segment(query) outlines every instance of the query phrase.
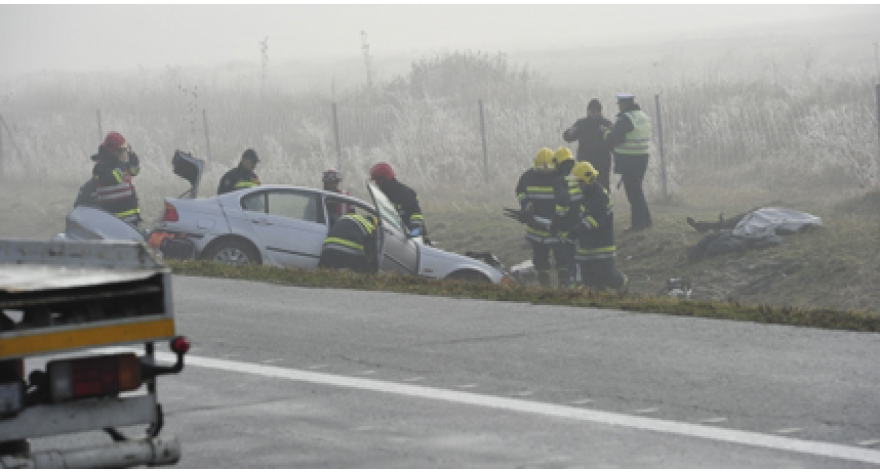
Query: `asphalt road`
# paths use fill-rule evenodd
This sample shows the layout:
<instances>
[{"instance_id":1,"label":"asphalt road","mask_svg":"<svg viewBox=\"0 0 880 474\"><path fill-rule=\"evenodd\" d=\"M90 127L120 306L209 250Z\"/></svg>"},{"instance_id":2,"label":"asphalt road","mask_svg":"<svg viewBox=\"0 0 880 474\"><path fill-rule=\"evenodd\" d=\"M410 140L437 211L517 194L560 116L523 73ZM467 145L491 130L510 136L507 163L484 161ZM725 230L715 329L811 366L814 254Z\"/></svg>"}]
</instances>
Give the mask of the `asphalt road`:
<instances>
[{"instance_id":1,"label":"asphalt road","mask_svg":"<svg viewBox=\"0 0 880 474\"><path fill-rule=\"evenodd\" d=\"M635 468L875 468L880 464L879 335L786 327L617 311L401 295L388 293L296 288L257 283L175 276L173 289L179 333L189 336L194 346L183 374L160 380L160 396L166 411L166 433L178 436L184 448L180 468L274 467L297 468L511 468L602 467ZM54 439L36 443L35 448L70 442Z\"/></svg>"}]
</instances>

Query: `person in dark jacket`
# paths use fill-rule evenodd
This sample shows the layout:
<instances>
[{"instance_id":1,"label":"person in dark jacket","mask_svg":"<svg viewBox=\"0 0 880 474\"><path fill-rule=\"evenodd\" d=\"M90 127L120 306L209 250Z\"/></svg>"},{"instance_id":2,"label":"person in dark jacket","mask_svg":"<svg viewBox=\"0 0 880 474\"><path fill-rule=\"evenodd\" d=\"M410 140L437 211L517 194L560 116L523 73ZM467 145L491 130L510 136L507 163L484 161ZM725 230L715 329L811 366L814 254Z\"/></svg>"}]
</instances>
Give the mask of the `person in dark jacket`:
<instances>
[{"instance_id":1,"label":"person in dark jacket","mask_svg":"<svg viewBox=\"0 0 880 474\"><path fill-rule=\"evenodd\" d=\"M621 175L622 180L628 200L631 206L631 226L623 232L634 232L644 230L652 226L652 218L643 192L643 181L647 169L649 157L649 147L652 135L651 123L648 117L634 101L634 95L624 93L617 95L618 105L620 112L617 116L617 120L613 127L605 132L605 141L612 148L614 156L614 172Z\"/></svg>"},{"instance_id":2,"label":"person in dark jacket","mask_svg":"<svg viewBox=\"0 0 880 474\"><path fill-rule=\"evenodd\" d=\"M353 213L344 216L332 227L323 243L321 255L318 263L319 268L348 269L360 273L374 273L378 272L377 243L377 233L379 222L377 217L373 215L363 216Z\"/></svg>"},{"instance_id":3,"label":"person in dark jacket","mask_svg":"<svg viewBox=\"0 0 880 474\"><path fill-rule=\"evenodd\" d=\"M602 127L611 128L613 123L602 115L602 104L595 98L589 102L587 109L587 116L578 120L568 129L563 134L564 141L570 143L577 140L578 144L576 158L578 162L590 162L599 174L599 181L606 189L610 189L611 149L605 141Z\"/></svg>"},{"instance_id":4,"label":"person in dark jacket","mask_svg":"<svg viewBox=\"0 0 880 474\"><path fill-rule=\"evenodd\" d=\"M396 175L391 166L383 161L373 166L370 171L370 178L374 181L395 207L403 222L407 227L413 237L422 236L425 242L430 245L428 234L416 192L396 179Z\"/></svg>"},{"instance_id":5,"label":"person in dark jacket","mask_svg":"<svg viewBox=\"0 0 880 474\"><path fill-rule=\"evenodd\" d=\"M221 179L218 187L217 194L218 195L260 185L259 177L253 172L259 160L257 153L253 149L249 148L243 152L239 165L226 173Z\"/></svg>"},{"instance_id":6,"label":"person in dark jacket","mask_svg":"<svg viewBox=\"0 0 880 474\"><path fill-rule=\"evenodd\" d=\"M577 219L569 230L569 235L577 239L577 250L575 258L580 268L582 282L585 287L601 290L610 289L625 291L629 279L615 268L615 259L616 249L613 230L613 206L607 191L597 180L598 173L589 162L580 162L573 167L569 180L577 184L585 198L579 207Z\"/></svg>"},{"instance_id":7,"label":"person in dark jacket","mask_svg":"<svg viewBox=\"0 0 880 474\"><path fill-rule=\"evenodd\" d=\"M113 131L108 134L103 142L99 147L98 153L90 158L95 162L92 173L95 184L95 196L99 206L132 226L136 226L142 221L138 198L131 179L140 173L139 157L133 152L125 139L120 133Z\"/></svg>"},{"instance_id":8,"label":"person in dark jacket","mask_svg":"<svg viewBox=\"0 0 880 474\"><path fill-rule=\"evenodd\" d=\"M519 201L523 217L522 222L526 224L526 240L531 244L533 252L532 260L539 284L545 287L550 287L550 252L553 252L557 270L557 278L560 286L567 286L569 277L568 269L569 257L557 236L549 230L555 214L554 185L556 177L553 159L553 151L548 148L542 148L538 152L534 161L534 166L523 173L515 189L515 193Z\"/></svg>"}]
</instances>

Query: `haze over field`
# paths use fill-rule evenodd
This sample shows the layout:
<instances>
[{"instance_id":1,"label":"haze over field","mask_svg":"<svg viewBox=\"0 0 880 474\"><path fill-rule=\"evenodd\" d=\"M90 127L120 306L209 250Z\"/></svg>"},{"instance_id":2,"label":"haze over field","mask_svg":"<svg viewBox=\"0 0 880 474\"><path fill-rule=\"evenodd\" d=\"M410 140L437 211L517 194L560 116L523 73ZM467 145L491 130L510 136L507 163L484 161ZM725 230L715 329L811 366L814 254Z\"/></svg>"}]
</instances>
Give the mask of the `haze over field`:
<instances>
[{"instance_id":1,"label":"haze over field","mask_svg":"<svg viewBox=\"0 0 880 474\"><path fill-rule=\"evenodd\" d=\"M347 83L349 74L364 78L361 31L365 32L379 74L400 70L417 57L453 50L500 51L540 63L546 50L573 50L620 45L679 43L710 38L754 35L756 31L803 34L805 43L825 44L828 23L834 23L837 35L850 34L880 19L880 5L550 5L289 5L1 5L0 10L0 75L45 71L116 71L124 69L203 66L219 66L238 62L261 63L260 41L267 39L270 68L295 70L301 77L314 75L320 66L335 80Z\"/></svg>"}]
</instances>

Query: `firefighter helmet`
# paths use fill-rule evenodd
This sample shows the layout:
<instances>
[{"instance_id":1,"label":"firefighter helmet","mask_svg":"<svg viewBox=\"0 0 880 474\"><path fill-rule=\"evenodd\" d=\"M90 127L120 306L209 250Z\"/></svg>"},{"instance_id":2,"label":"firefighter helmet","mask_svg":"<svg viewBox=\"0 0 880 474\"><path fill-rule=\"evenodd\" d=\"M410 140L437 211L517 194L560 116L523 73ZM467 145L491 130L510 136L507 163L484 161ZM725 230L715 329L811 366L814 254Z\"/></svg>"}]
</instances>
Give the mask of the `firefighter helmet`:
<instances>
[{"instance_id":1,"label":"firefighter helmet","mask_svg":"<svg viewBox=\"0 0 880 474\"><path fill-rule=\"evenodd\" d=\"M557 167L564 162L573 159L572 151L568 148L563 146L563 147L558 148L554 154L553 159L554 163Z\"/></svg>"},{"instance_id":2,"label":"firefighter helmet","mask_svg":"<svg viewBox=\"0 0 880 474\"><path fill-rule=\"evenodd\" d=\"M551 149L544 147L539 150L534 161L534 169L540 171L547 170L551 170L555 168L555 165L553 161L553 153Z\"/></svg>"},{"instance_id":3,"label":"firefighter helmet","mask_svg":"<svg viewBox=\"0 0 880 474\"><path fill-rule=\"evenodd\" d=\"M370 178L378 184L380 185L391 180L395 178L395 174L391 166L384 162L380 162L373 166L370 171Z\"/></svg>"},{"instance_id":4,"label":"firefighter helmet","mask_svg":"<svg viewBox=\"0 0 880 474\"><path fill-rule=\"evenodd\" d=\"M112 131L106 135L103 145L104 149L108 152L114 152L120 149L125 147L127 144L125 139L119 132Z\"/></svg>"},{"instance_id":5,"label":"firefighter helmet","mask_svg":"<svg viewBox=\"0 0 880 474\"><path fill-rule=\"evenodd\" d=\"M324 171L322 175L322 183L337 183L343 180L341 172L333 169L329 169Z\"/></svg>"},{"instance_id":6,"label":"firefighter helmet","mask_svg":"<svg viewBox=\"0 0 880 474\"><path fill-rule=\"evenodd\" d=\"M598 173L590 162L579 162L572 168L571 173L567 178L572 181L581 181L588 185L594 182L598 178Z\"/></svg>"}]
</instances>

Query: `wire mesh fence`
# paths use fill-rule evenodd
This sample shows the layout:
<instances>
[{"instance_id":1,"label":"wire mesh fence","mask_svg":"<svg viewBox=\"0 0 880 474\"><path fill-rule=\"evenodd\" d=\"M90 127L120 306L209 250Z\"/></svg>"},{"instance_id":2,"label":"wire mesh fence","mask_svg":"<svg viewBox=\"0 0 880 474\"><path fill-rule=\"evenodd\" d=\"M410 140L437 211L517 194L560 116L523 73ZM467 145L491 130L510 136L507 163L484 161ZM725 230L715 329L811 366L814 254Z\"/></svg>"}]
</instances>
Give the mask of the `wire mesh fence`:
<instances>
[{"instance_id":1,"label":"wire mesh fence","mask_svg":"<svg viewBox=\"0 0 880 474\"><path fill-rule=\"evenodd\" d=\"M97 152L97 137L113 129L123 133L141 157L145 171L139 179L143 183L170 179L170 158L178 148L208 159L205 182L212 183L237 162L243 149L255 148L261 157L259 173L263 182L318 186L322 169L341 167L350 183L365 179L371 165L382 160L391 163L407 181L423 189L471 189L482 186L510 189L539 148L566 146L561 133L585 113L586 97L574 101L560 94L526 94L514 101L508 96L488 96L482 100L484 116L481 122L479 102L410 96L338 102L334 116L332 102L326 99L258 98L244 94L199 97L194 88L182 92L186 100L169 100L161 90L135 101L108 100L98 111L83 101L53 103L49 101L19 101L1 110L0 170L6 179L36 175L46 179L88 179L92 164L88 157ZM786 186L793 182L819 181L832 175L858 186L880 186L875 90L867 79L826 79L810 87L754 82L667 85L659 96L659 112L653 94L638 95L638 103L654 122L662 112L665 171L660 167L657 128L645 188L651 197L677 193L697 181L717 183L721 186ZM613 99L606 102L605 115L613 120ZM602 97L613 97L613 91L600 91Z\"/></svg>"}]
</instances>

